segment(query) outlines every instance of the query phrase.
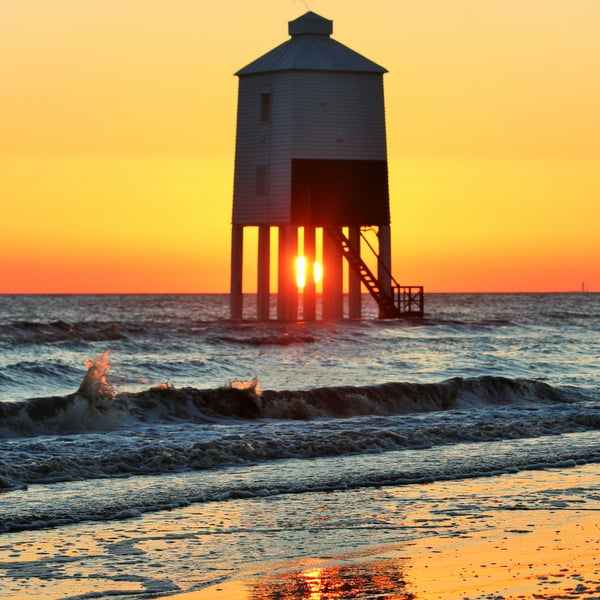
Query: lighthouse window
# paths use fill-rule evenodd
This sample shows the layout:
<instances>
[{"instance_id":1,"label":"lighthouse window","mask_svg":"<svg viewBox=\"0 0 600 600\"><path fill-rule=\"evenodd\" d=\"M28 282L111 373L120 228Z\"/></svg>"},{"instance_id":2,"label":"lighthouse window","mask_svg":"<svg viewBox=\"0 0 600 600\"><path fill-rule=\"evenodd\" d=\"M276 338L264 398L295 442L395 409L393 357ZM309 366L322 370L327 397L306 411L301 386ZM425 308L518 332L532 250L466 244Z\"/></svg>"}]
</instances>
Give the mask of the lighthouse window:
<instances>
[{"instance_id":1,"label":"lighthouse window","mask_svg":"<svg viewBox=\"0 0 600 600\"><path fill-rule=\"evenodd\" d=\"M261 123L269 123L271 119L271 93L261 93L260 110L260 119Z\"/></svg>"},{"instance_id":2,"label":"lighthouse window","mask_svg":"<svg viewBox=\"0 0 600 600\"><path fill-rule=\"evenodd\" d=\"M264 195L268 193L268 167L265 165L260 165L256 167L256 195Z\"/></svg>"}]
</instances>

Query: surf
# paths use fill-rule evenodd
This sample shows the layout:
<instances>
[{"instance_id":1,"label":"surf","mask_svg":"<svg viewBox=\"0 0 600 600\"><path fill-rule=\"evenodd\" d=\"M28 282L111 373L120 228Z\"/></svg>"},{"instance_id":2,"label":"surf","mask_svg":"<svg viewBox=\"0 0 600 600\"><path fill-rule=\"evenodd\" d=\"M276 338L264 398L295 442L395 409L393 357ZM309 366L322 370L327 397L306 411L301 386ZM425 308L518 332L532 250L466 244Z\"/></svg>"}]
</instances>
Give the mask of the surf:
<instances>
[{"instance_id":1,"label":"surf","mask_svg":"<svg viewBox=\"0 0 600 600\"><path fill-rule=\"evenodd\" d=\"M77 391L68 395L43 397L14 402L0 402L0 436L5 438L42 435L73 434L95 431L112 431L129 425L133 422L144 423L150 422L163 423L176 422L209 423L219 419L256 420L260 419L309 420L324 418L347 418L372 415L382 416L424 413L490 405L505 405L571 402L574 395L534 379L516 379L494 376L467 378L456 377L437 383L393 382L362 386L332 386L295 390L262 390L257 378L249 382L234 381L212 389L189 387L178 388L165 383L137 392L116 392L109 378L110 350L92 359L85 359L86 372Z\"/></svg>"}]
</instances>

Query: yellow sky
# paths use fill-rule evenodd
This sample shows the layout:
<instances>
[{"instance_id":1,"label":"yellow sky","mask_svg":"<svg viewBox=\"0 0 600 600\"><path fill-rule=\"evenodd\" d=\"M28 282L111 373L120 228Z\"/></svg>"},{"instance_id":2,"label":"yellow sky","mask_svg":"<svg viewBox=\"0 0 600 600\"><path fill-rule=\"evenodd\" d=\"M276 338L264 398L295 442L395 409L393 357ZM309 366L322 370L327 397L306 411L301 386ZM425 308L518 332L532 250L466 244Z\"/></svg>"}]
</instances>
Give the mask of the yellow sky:
<instances>
[{"instance_id":1,"label":"yellow sky","mask_svg":"<svg viewBox=\"0 0 600 600\"><path fill-rule=\"evenodd\" d=\"M0 14L0 292L227 292L237 84L233 72L287 39L287 22L307 11L301 0L226 0L209 4L192 0L23 0L2 3ZM429 291L561 291L600 288L600 2L596 0L374 0L368 3L334 0L308 0L310 9L334 21L334 38L389 69L385 76L394 274L402 284L424 284Z\"/></svg>"}]
</instances>

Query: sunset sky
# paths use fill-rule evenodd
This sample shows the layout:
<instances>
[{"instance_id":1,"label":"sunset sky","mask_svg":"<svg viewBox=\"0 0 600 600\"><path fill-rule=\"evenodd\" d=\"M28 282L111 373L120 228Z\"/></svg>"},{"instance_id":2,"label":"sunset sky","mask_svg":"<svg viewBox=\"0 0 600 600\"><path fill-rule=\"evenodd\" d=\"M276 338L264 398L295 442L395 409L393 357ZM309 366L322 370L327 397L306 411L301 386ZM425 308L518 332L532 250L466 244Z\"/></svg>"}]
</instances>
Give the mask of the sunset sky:
<instances>
[{"instance_id":1,"label":"sunset sky","mask_svg":"<svg viewBox=\"0 0 600 600\"><path fill-rule=\"evenodd\" d=\"M307 3L299 0L221 0L17 0L0 6L0 293L67 292L228 292L231 212L238 69L288 39L286 23L307 11ZM385 81L394 276L403 284L424 284L426 291L570 291L600 287L600 0L308 0L308 8L334 21L333 37L388 69Z\"/></svg>"}]
</instances>

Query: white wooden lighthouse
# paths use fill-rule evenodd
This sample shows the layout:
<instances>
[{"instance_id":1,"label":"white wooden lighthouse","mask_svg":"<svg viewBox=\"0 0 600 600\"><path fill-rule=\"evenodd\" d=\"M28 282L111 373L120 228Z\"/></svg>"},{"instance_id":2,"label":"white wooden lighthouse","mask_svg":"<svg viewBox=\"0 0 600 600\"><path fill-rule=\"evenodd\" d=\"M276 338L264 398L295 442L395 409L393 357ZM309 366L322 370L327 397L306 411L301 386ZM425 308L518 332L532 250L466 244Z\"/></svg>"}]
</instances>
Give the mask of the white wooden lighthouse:
<instances>
[{"instance_id":1,"label":"white wooden lighthouse","mask_svg":"<svg viewBox=\"0 0 600 600\"><path fill-rule=\"evenodd\" d=\"M332 22L311 11L289 23L290 39L237 72L239 83L232 225L231 318L242 319L242 281L245 227L258 227L257 268L257 319L270 319L271 257L277 256L277 320L298 320L298 289L295 270L296 257L301 254L309 265L322 263L322 311L318 314L313 276L307 276L302 293L302 319L343 319L344 309L342 284L344 264L348 264L349 318L361 318L361 286L370 292L379 304L381 317L391 318L423 314L422 288L398 286L391 274L391 246L383 80L385 69L331 38ZM361 230L368 227L377 229L377 248L370 247L377 256L377 273L373 274L361 257ZM277 248L270 242L277 237Z\"/></svg>"}]
</instances>

